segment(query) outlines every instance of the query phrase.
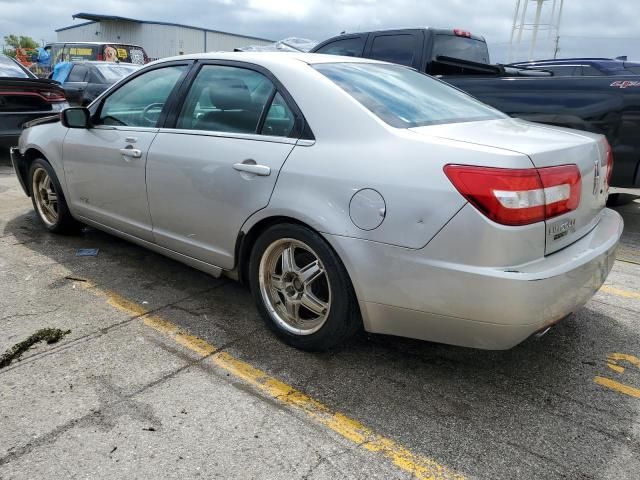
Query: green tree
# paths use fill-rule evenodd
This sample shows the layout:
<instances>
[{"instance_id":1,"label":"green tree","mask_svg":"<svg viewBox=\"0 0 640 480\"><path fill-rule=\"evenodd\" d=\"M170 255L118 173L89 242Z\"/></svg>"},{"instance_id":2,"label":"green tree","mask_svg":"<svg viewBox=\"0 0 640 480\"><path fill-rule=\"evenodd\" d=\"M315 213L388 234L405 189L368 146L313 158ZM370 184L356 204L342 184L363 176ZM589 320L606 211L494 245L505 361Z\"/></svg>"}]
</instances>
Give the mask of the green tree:
<instances>
[{"instance_id":1,"label":"green tree","mask_svg":"<svg viewBox=\"0 0 640 480\"><path fill-rule=\"evenodd\" d=\"M16 48L36 49L39 46L37 42L32 38L28 36L19 36L12 34L4 36L4 42L8 48L4 52L7 56L15 57L16 53Z\"/></svg>"}]
</instances>

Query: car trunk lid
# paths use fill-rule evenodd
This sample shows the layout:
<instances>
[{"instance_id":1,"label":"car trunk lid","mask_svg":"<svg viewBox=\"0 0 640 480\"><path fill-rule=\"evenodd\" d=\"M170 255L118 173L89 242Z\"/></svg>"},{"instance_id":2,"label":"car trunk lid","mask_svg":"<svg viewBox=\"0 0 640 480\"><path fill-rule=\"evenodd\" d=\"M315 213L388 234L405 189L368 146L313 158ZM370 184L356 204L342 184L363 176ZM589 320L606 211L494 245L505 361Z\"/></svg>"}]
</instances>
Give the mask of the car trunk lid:
<instances>
[{"instance_id":1,"label":"car trunk lid","mask_svg":"<svg viewBox=\"0 0 640 480\"><path fill-rule=\"evenodd\" d=\"M4 113L33 112L41 112L56 111L55 106L66 102L64 92L57 82L46 79L9 78L5 77L0 79L0 112Z\"/></svg>"},{"instance_id":2,"label":"car trunk lid","mask_svg":"<svg viewBox=\"0 0 640 480\"><path fill-rule=\"evenodd\" d=\"M608 193L606 182L607 170L607 156L605 138L596 134L540 125L513 119L496 120L445 124L411 128L411 130L420 134L503 149L520 153L528 156L534 167L539 168L571 164L577 165L581 175L581 196L579 205L575 210L546 220L546 244L545 253L550 254L578 240L590 231L598 222L600 213L605 206ZM500 167L503 165L495 164L487 167Z\"/></svg>"}]
</instances>

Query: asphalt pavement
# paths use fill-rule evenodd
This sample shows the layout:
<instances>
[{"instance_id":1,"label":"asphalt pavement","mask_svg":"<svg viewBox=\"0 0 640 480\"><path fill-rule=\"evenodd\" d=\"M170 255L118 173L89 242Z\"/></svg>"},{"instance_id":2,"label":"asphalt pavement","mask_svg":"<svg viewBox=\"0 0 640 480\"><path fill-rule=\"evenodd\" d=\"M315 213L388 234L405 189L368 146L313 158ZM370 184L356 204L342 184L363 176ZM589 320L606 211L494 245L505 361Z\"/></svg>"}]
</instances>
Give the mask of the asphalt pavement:
<instances>
[{"instance_id":1,"label":"asphalt pavement","mask_svg":"<svg viewBox=\"0 0 640 480\"><path fill-rule=\"evenodd\" d=\"M533 338L509 351L490 352L362 333L338 350L321 354L304 353L281 344L266 328L245 288L229 280L217 279L92 228L76 236L58 236L44 232L9 166L0 166L0 354L44 327L71 330L57 344L38 343L0 372L0 479L72 478L405 479L640 479L640 200L616 208L625 217L625 231L618 259L604 287L586 306L541 338ZM97 256L77 257L80 248L99 248Z\"/></svg>"}]
</instances>

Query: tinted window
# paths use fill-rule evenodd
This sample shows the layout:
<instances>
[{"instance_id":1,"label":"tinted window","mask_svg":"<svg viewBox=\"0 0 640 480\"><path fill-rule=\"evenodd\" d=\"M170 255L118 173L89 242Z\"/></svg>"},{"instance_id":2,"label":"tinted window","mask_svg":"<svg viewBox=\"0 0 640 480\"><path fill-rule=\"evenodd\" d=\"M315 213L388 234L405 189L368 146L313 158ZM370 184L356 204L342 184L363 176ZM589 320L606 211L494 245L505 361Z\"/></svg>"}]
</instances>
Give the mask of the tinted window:
<instances>
[{"instance_id":1,"label":"tinted window","mask_svg":"<svg viewBox=\"0 0 640 480\"><path fill-rule=\"evenodd\" d=\"M124 84L107 97L103 103L100 112L99 124L144 127L155 127L163 107L169 96L182 74L186 70L187 66L170 66L149 71Z\"/></svg>"},{"instance_id":2,"label":"tinted window","mask_svg":"<svg viewBox=\"0 0 640 480\"><path fill-rule=\"evenodd\" d=\"M446 56L464 60L487 64L489 63L489 54L486 42L472 38L441 34L434 37L434 43L432 59L436 60L438 56Z\"/></svg>"},{"instance_id":3,"label":"tinted window","mask_svg":"<svg viewBox=\"0 0 640 480\"><path fill-rule=\"evenodd\" d=\"M114 83L138 70L141 67L137 66L128 64L105 64L96 64L95 66L104 78L107 83Z\"/></svg>"},{"instance_id":4,"label":"tinted window","mask_svg":"<svg viewBox=\"0 0 640 480\"><path fill-rule=\"evenodd\" d=\"M434 124L506 118L505 115L479 102L466 94L435 79L411 69L399 66L359 63L314 64L315 69L326 76L352 96L365 107L384 121L394 127L405 128Z\"/></svg>"},{"instance_id":5,"label":"tinted window","mask_svg":"<svg viewBox=\"0 0 640 480\"><path fill-rule=\"evenodd\" d=\"M291 132L295 122L295 118L293 113L289 108L280 93L277 93L274 98L267 113L262 129L260 133L266 135L287 137Z\"/></svg>"},{"instance_id":6,"label":"tinted window","mask_svg":"<svg viewBox=\"0 0 640 480\"><path fill-rule=\"evenodd\" d=\"M14 61L4 56L0 55L0 77L26 78L29 78L28 74L23 71Z\"/></svg>"},{"instance_id":7,"label":"tinted window","mask_svg":"<svg viewBox=\"0 0 640 480\"><path fill-rule=\"evenodd\" d=\"M365 40L366 37L362 36L360 37L356 37L338 40L330 43L324 46L314 53L318 53L338 55L359 57L362 56Z\"/></svg>"},{"instance_id":8,"label":"tinted window","mask_svg":"<svg viewBox=\"0 0 640 480\"><path fill-rule=\"evenodd\" d=\"M379 35L374 38L371 49L370 58L409 66L413 66L414 55L417 45L417 37L409 34L401 34L399 35Z\"/></svg>"},{"instance_id":9,"label":"tinted window","mask_svg":"<svg viewBox=\"0 0 640 480\"><path fill-rule=\"evenodd\" d=\"M582 75L587 76L600 76L604 75L604 73L592 66L588 65L583 65L582 68Z\"/></svg>"},{"instance_id":10,"label":"tinted window","mask_svg":"<svg viewBox=\"0 0 640 480\"><path fill-rule=\"evenodd\" d=\"M176 128L239 133L256 133L260 117L273 89L273 85L267 77L255 71L242 68L212 65L205 65L198 74L188 94L178 120Z\"/></svg>"},{"instance_id":11,"label":"tinted window","mask_svg":"<svg viewBox=\"0 0 640 480\"><path fill-rule=\"evenodd\" d=\"M581 70L580 66L573 65L569 66L543 66L535 67L545 70L553 72L554 76L568 76L581 75Z\"/></svg>"},{"instance_id":12,"label":"tinted window","mask_svg":"<svg viewBox=\"0 0 640 480\"><path fill-rule=\"evenodd\" d=\"M69 82L84 82L87 76L88 71L88 67L85 65L74 65L66 81Z\"/></svg>"}]
</instances>

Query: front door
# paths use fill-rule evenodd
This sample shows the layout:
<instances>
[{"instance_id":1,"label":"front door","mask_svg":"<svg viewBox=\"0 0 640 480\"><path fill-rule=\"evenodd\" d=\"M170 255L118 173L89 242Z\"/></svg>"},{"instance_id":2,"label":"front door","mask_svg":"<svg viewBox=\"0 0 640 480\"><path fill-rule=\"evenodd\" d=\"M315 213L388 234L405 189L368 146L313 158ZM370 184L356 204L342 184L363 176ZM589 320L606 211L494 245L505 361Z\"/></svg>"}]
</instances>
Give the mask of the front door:
<instances>
[{"instance_id":1,"label":"front door","mask_svg":"<svg viewBox=\"0 0 640 480\"><path fill-rule=\"evenodd\" d=\"M233 268L235 243L241 226L251 214L267 205L281 167L297 141L293 132L296 118L292 110L267 76L249 68L219 65L203 65L197 75L184 100L174 128L161 129L149 152L147 172L148 195L156 242L160 245L223 268Z\"/></svg>"},{"instance_id":2,"label":"front door","mask_svg":"<svg viewBox=\"0 0 640 480\"><path fill-rule=\"evenodd\" d=\"M188 65L173 65L144 72L112 92L102 102L94 116L94 127L87 129L70 129L64 140L63 161L70 205L74 214L148 241L153 240L147 197L145 172L147 155L157 133L157 125L169 96L186 71Z\"/></svg>"}]
</instances>

